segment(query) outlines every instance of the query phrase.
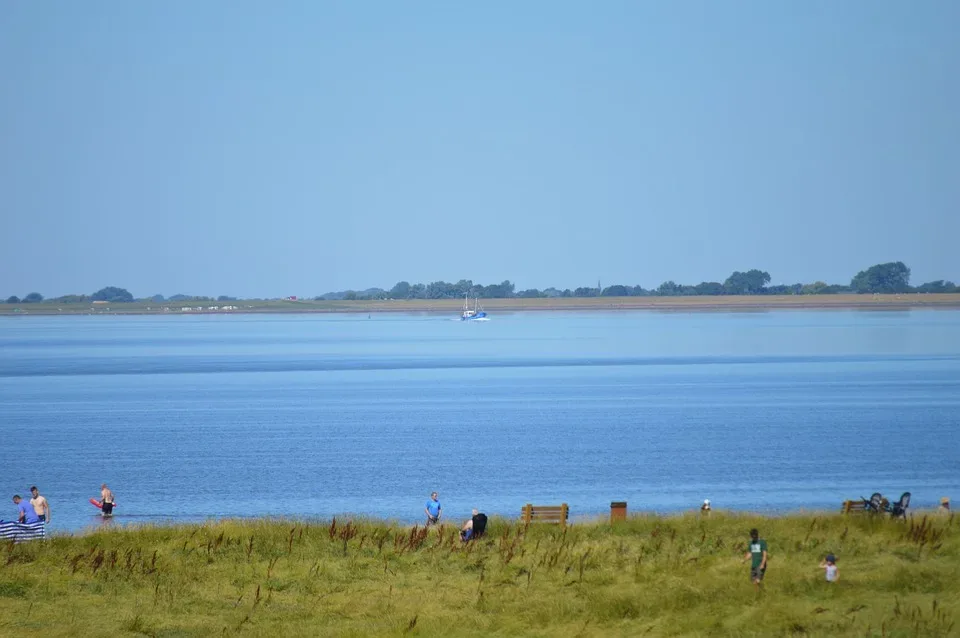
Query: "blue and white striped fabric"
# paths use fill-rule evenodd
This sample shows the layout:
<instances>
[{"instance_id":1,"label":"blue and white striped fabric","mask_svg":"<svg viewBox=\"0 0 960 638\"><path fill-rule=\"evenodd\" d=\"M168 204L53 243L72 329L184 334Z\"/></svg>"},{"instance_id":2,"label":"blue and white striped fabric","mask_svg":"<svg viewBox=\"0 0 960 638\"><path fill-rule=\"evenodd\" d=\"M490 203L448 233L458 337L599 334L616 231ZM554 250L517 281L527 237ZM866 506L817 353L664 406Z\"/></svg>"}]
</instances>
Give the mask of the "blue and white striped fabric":
<instances>
[{"instance_id":1,"label":"blue and white striped fabric","mask_svg":"<svg viewBox=\"0 0 960 638\"><path fill-rule=\"evenodd\" d=\"M0 521L0 539L6 541L11 540L15 542L20 542L45 538L45 525L43 522L27 524L22 524L15 522L6 522Z\"/></svg>"}]
</instances>

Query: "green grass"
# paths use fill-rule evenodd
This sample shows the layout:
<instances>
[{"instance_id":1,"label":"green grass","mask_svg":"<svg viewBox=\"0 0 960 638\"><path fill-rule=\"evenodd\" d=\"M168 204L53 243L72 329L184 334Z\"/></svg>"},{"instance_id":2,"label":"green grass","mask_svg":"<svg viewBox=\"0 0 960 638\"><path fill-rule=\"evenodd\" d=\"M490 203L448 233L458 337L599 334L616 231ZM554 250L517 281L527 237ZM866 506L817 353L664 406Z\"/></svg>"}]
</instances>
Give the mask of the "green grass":
<instances>
[{"instance_id":1,"label":"green grass","mask_svg":"<svg viewBox=\"0 0 960 638\"><path fill-rule=\"evenodd\" d=\"M960 543L953 517L918 517L906 522L855 515L794 515L772 518L714 513L712 518L640 516L614 526L601 522L576 523L565 532L554 526L536 524L525 530L512 521L492 520L486 539L462 545L449 525L440 533L373 521L345 522L226 521L204 525L115 529L1 548L0 554L0 635L40 632L45 636L147 635L152 636L260 635L265 636L367 635L472 636L778 636L944 636L960 634ZM770 562L763 592L756 596L741 558L750 528L757 526L769 544ZM817 564L828 551L837 554L842 580L826 584Z\"/></svg>"}]
</instances>

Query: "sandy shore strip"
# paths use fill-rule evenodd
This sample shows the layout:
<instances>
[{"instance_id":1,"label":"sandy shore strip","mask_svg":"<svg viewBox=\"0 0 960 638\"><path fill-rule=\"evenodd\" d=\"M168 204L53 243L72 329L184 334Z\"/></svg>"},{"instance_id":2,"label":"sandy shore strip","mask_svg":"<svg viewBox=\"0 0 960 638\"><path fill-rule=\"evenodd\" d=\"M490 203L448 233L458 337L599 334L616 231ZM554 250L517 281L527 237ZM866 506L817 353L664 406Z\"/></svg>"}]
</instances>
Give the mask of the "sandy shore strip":
<instances>
[{"instance_id":1,"label":"sandy shore strip","mask_svg":"<svg viewBox=\"0 0 960 638\"><path fill-rule=\"evenodd\" d=\"M960 294L914 294L896 295L856 295L707 296L673 297L576 297L483 299L480 303L489 313L540 311L660 311L679 312L702 311L759 311L785 309L810 310L836 309L895 310L918 308L960 308ZM462 299L422 300L389 300L249 300L225 302L204 301L111 303L107 304L58 304L50 302L27 304L0 304L0 316L73 315L108 314L113 315L288 313L433 313L456 314L462 309Z\"/></svg>"}]
</instances>

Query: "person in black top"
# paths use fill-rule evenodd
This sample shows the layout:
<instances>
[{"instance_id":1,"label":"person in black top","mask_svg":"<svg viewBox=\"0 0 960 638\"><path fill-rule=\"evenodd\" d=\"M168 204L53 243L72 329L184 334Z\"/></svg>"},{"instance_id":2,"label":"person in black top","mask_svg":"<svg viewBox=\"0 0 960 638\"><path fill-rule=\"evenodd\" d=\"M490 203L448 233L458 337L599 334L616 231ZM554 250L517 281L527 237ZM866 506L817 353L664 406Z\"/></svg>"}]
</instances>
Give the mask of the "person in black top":
<instances>
[{"instance_id":1,"label":"person in black top","mask_svg":"<svg viewBox=\"0 0 960 638\"><path fill-rule=\"evenodd\" d=\"M472 519L468 519L463 525L460 532L461 540L466 541L481 537L484 533L487 522L487 516L476 509L472 509Z\"/></svg>"}]
</instances>

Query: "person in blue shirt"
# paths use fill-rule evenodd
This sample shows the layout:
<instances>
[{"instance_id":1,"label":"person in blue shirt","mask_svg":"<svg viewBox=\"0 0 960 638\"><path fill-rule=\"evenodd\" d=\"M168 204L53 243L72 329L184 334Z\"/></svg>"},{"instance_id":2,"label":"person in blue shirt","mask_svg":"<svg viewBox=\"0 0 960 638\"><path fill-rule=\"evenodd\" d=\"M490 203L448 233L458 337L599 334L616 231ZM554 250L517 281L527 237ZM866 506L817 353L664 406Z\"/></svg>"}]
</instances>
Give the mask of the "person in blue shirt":
<instances>
[{"instance_id":1,"label":"person in blue shirt","mask_svg":"<svg viewBox=\"0 0 960 638\"><path fill-rule=\"evenodd\" d=\"M30 502L23 500L20 495L13 495L13 502L18 506L18 522L30 524L40 522L39 518Z\"/></svg>"},{"instance_id":2,"label":"person in blue shirt","mask_svg":"<svg viewBox=\"0 0 960 638\"><path fill-rule=\"evenodd\" d=\"M442 511L441 505L438 499L438 492L432 492L430 500L426 501L425 510L427 518L425 526L428 526L438 524L441 517Z\"/></svg>"}]
</instances>

